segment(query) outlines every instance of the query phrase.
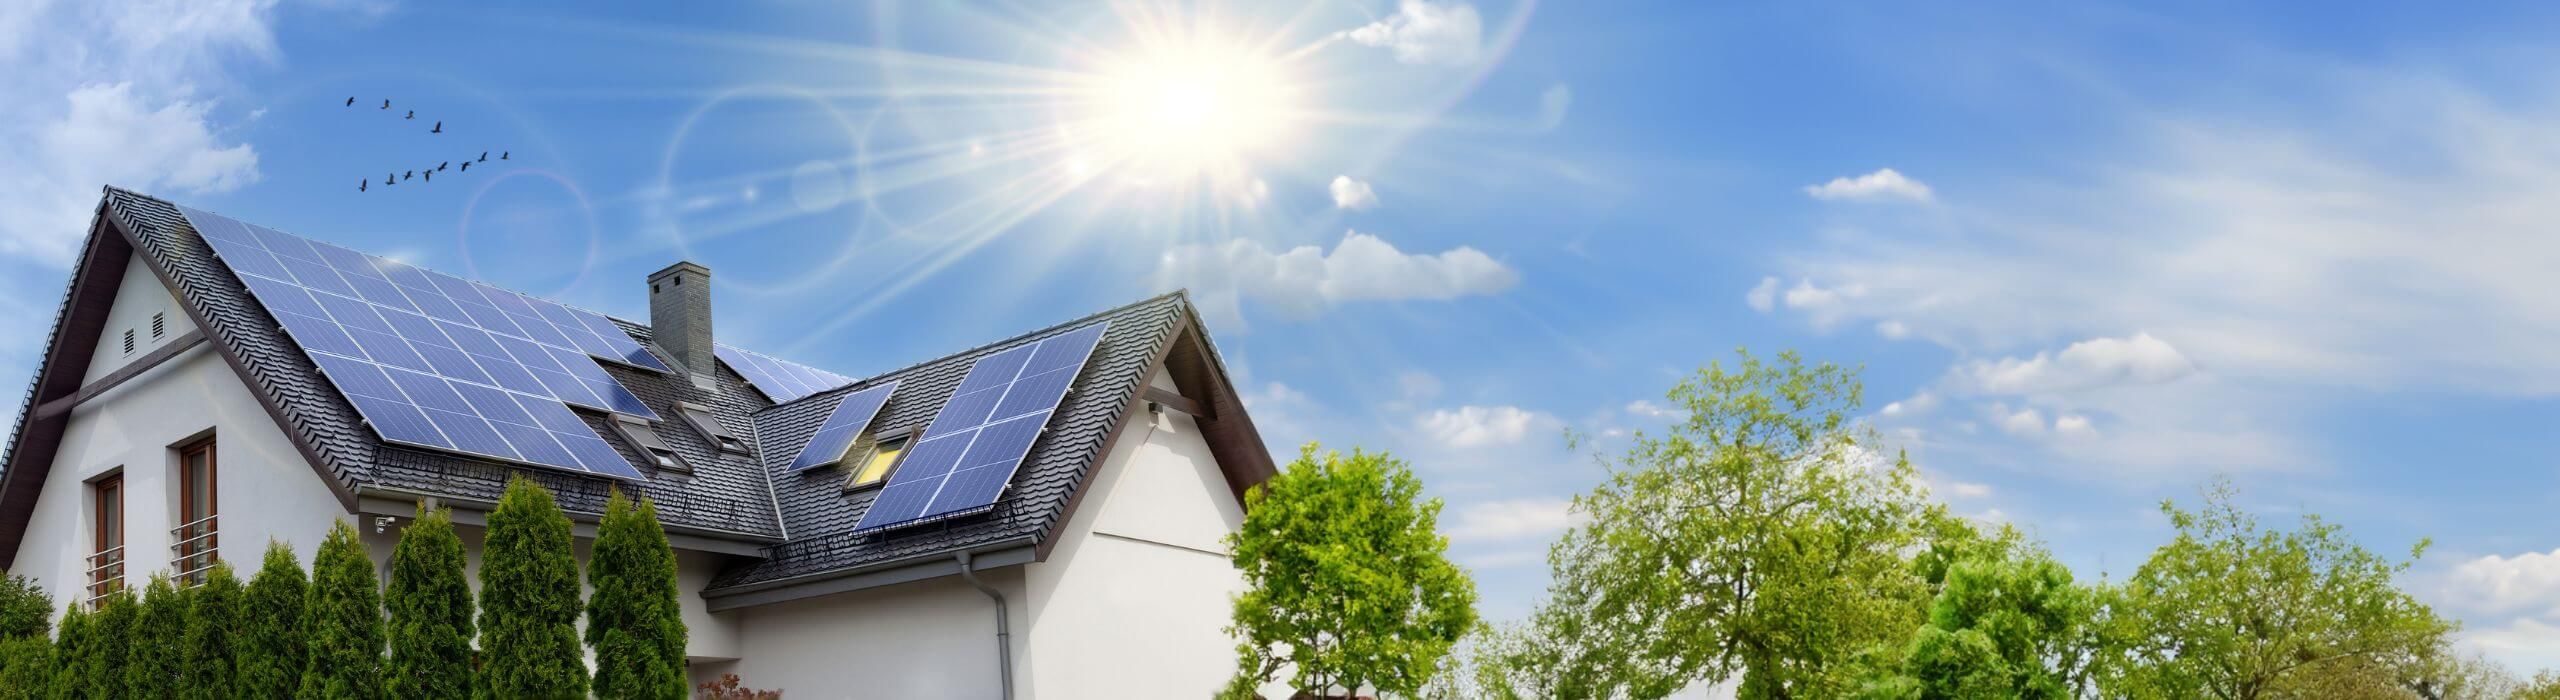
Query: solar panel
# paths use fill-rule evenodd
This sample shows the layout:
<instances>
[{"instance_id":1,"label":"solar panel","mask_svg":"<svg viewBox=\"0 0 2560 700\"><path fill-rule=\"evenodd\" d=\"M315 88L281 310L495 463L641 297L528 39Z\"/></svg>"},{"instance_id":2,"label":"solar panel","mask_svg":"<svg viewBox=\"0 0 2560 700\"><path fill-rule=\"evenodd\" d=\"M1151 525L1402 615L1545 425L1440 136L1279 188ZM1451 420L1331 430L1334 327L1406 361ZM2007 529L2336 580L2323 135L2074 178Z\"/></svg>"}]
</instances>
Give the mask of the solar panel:
<instances>
[{"instance_id":1,"label":"solar panel","mask_svg":"<svg viewBox=\"0 0 2560 700\"><path fill-rule=\"evenodd\" d=\"M974 513L992 507L1109 326L1104 322L1078 328L1028 345L1005 350L979 359L863 516L856 531L875 530Z\"/></svg>"},{"instance_id":2,"label":"solar panel","mask_svg":"<svg viewBox=\"0 0 2560 700\"><path fill-rule=\"evenodd\" d=\"M720 343L714 347L716 356L745 378L775 403L786 403L818 393L853 384L854 379Z\"/></svg>"},{"instance_id":3,"label":"solar panel","mask_svg":"<svg viewBox=\"0 0 2560 700\"><path fill-rule=\"evenodd\" d=\"M790 471L797 472L836 463L869 426L895 389L896 382L849 394L838 405L791 465Z\"/></svg>"},{"instance_id":4,"label":"solar panel","mask_svg":"<svg viewBox=\"0 0 2560 700\"><path fill-rule=\"evenodd\" d=\"M503 460L636 480L644 476L562 402L655 419L647 406L580 351L529 341L520 327L504 330L481 324L471 308L495 308L479 285L181 206L182 211L215 252L386 442L460 452ZM526 302L527 323L540 322L541 308Z\"/></svg>"}]
</instances>

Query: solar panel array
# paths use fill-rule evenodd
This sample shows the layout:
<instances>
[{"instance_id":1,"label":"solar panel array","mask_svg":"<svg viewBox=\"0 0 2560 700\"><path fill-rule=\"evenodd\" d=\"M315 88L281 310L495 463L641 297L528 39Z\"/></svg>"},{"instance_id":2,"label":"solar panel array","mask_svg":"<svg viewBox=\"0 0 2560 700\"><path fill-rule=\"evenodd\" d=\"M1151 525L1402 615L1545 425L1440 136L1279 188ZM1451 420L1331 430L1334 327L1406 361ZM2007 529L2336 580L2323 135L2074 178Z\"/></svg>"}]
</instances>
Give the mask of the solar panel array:
<instances>
[{"instance_id":1,"label":"solar panel array","mask_svg":"<svg viewBox=\"0 0 2560 700\"><path fill-rule=\"evenodd\" d=\"M818 393L853 384L853 379L758 353L722 344L715 346L715 355L775 403L786 403Z\"/></svg>"},{"instance_id":2,"label":"solar panel array","mask_svg":"<svg viewBox=\"0 0 2560 700\"><path fill-rule=\"evenodd\" d=\"M1040 434L1108 327L1106 322L1082 327L1027 345L989 355L977 361L920 440L913 445L855 530L875 530L979 512L991 508Z\"/></svg>"},{"instance_id":3,"label":"solar panel array","mask_svg":"<svg viewBox=\"0 0 2560 700\"><path fill-rule=\"evenodd\" d=\"M846 396L812 438L790 467L791 471L798 472L834 463L839 460L869 426L896 388L896 381L885 385L865 389Z\"/></svg>"},{"instance_id":4,"label":"solar panel array","mask_svg":"<svg viewBox=\"0 0 2560 700\"><path fill-rule=\"evenodd\" d=\"M665 368L609 320L597 315L189 208L180 209L216 253L385 441L629 479L643 476L563 403L655 419L657 415L589 356Z\"/></svg>"}]
</instances>

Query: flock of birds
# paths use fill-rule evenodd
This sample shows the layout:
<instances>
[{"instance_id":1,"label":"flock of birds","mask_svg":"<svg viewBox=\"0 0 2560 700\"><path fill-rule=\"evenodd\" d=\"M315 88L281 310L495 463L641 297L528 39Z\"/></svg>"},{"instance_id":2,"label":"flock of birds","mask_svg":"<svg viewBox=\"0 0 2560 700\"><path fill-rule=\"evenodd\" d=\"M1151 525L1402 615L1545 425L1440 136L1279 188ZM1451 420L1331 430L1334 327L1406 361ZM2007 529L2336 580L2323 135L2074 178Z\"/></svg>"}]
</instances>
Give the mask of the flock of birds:
<instances>
[{"instance_id":1,"label":"flock of birds","mask_svg":"<svg viewBox=\"0 0 2560 700\"><path fill-rule=\"evenodd\" d=\"M443 161L432 167L385 174L385 186L392 186L422 175L425 183L431 183L434 173L445 171L453 165L453 161ZM490 158L489 151L482 151L476 159L465 158L461 163L460 172L467 173L474 163L486 163ZM436 120L428 134L443 134L442 121ZM358 192L369 191L370 178L362 178L359 183ZM392 109L392 101L386 97L378 109L385 111ZM405 110L403 120L416 120L416 110ZM353 108L358 98L351 96L345 100L344 108ZM501 161L510 160L511 152L502 150L497 157Z\"/></svg>"}]
</instances>

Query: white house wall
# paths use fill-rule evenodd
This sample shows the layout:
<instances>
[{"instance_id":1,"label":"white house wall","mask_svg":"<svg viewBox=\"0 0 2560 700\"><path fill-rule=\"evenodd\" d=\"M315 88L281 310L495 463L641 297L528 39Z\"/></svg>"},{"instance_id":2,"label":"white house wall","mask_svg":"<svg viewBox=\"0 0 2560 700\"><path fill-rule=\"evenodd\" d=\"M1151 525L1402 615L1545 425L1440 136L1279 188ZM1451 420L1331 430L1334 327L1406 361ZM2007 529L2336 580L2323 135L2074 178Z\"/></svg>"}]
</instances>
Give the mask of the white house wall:
<instances>
[{"instance_id":1,"label":"white house wall","mask_svg":"<svg viewBox=\"0 0 2560 700\"><path fill-rule=\"evenodd\" d=\"M696 664L691 673L697 683L715 679L722 672L737 673L746 687L783 690L791 698L996 698L1000 693L993 602L955 575L738 610L726 614L740 616L738 661L727 664ZM980 578L1006 595L1011 613L1018 699L1034 696L1021 686L1025 665L1027 620L1022 567L1008 567L980 573Z\"/></svg>"},{"instance_id":2,"label":"white house wall","mask_svg":"<svg viewBox=\"0 0 2560 700\"><path fill-rule=\"evenodd\" d=\"M129 259L103 333L93 351L83 384L96 381L196 327L180 308L176 299L146 265L142 256L138 254ZM163 319L163 333L156 338L152 333L152 318L156 313ZM123 338L128 331L136 340L132 352L124 351Z\"/></svg>"}]
</instances>

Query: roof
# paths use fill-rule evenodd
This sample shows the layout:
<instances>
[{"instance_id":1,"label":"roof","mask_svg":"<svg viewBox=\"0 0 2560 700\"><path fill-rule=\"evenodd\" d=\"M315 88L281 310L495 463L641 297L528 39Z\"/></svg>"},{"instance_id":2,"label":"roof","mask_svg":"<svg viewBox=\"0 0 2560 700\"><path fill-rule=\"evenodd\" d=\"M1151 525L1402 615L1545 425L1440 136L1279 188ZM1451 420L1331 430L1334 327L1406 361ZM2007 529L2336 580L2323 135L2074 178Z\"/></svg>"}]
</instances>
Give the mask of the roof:
<instances>
[{"instance_id":1,"label":"roof","mask_svg":"<svg viewBox=\"0 0 2560 700\"><path fill-rule=\"evenodd\" d=\"M1178 366L1185 391L1230 411L1209 422L1224 423L1227 446L1212 446L1238 492L1271 474L1270 456L1251 429L1185 294L1165 294L863 380L857 384L777 405L724 365L710 390L697 387L682 373L662 374L600 362L612 375L664 416L678 400L708 406L725 428L757 445L756 456L724 453L680 421L664 422L656 433L687 461L692 471L650 470L639 485L555 470L506 465L457 454L384 444L222 263L171 202L109 187L61 308L0 472L0 562L12 559L44 478L48 466L68 416L39 416L38 405L76 392L126 260L138 252L173 293L352 513L362 496L436 497L466 508L496 501L510 475L523 475L550 489L566 511L593 516L617 484L653 499L669 532L769 546L763 559L744 559L716 579L713 589L761 584L1017 540L1041 543L1066 518L1110 438L1136 407L1147 377ZM793 474L787 465L842 398L856 389L894 380L900 386L874 423L875 431L920 426L932 419L976 358L1101 320L1112 324L1041 439L1033 445L1002 501L985 515L859 537L849 532L878 491L846 492L835 469ZM638 466L652 464L608 426L608 415L582 410L577 412ZM617 321L636 341L651 342L647 325Z\"/></svg>"}]
</instances>

